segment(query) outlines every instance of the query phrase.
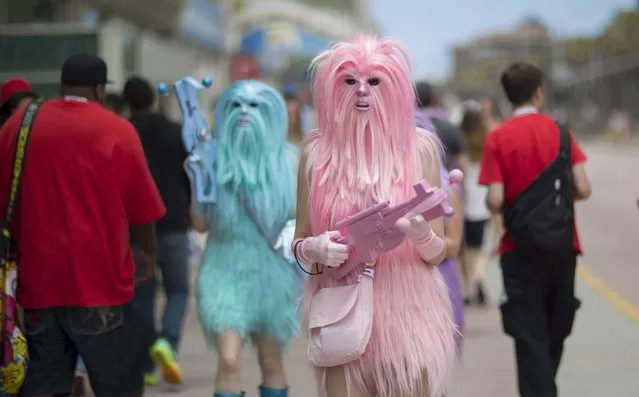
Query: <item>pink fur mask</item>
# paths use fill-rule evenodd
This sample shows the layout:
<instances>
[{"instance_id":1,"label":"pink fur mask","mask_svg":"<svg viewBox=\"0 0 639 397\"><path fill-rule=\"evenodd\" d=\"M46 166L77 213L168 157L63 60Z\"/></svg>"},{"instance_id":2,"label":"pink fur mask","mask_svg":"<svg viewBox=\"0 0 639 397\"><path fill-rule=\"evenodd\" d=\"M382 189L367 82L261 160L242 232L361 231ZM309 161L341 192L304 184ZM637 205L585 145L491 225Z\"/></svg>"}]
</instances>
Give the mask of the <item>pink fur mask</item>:
<instances>
[{"instance_id":1,"label":"pink fur mask","mask_svg":"<svg viewBox=\"0 0 639 397\"><path fill-rule=\"evenodd\" d=\"M414 111L415 95L411 79L411 66L405 49L396 40L379 40L376 36L364 35L338 44L318 56L313 62L313 87L318 118L318 130L311 138L309 144L309 171L315 187L311 192L311 208L318 211L324 229L348 214L384 200L399 201L408 195L419 171L419 160L417 155Z\"/></svg>"}]
</instances>

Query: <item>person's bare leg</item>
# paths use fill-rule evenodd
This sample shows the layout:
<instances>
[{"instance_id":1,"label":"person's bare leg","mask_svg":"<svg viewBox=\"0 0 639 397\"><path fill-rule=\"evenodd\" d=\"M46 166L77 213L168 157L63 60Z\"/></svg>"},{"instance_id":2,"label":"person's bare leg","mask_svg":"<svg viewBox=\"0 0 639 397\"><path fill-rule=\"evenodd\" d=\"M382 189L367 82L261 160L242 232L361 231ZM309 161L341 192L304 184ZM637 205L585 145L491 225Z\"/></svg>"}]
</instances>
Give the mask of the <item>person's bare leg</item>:
<instances>
[{"instance_id":1,"label":"person's bare leg","mask_svg":"<svg viewBox=\"0 0 639 397\"><path fill-rule=\"evenodd\" d=\"M348 387L343 366L339 366L335 367L330 367L325 369L326 373L326 397L365 397L365 394L354 385L351 385L350 395L348 392Z\"/></svg>"},{"instance_id":2,"label":"person's bare leg","mask_svg":"<svg viewBox=\"0 0 639 397\"><path fill-rule=\"evenodd\" d=\"M465 246L463 255L459 261L461 278L462 280L462 293L465 300L472 299L473 295L475 292L475 280L474 276L475 272L475 259L477 254L477 250Z\"/></svg>"},{"instance_id":3,"label":"person's bare leg","mask_svg":"<svg viewBox=\"0 0 639 397\"><path fill-rule=\"evenodd\" d=\"M266 388L282 390L288 388L283 360L283 355L282 350L279 344L270 340L265 335L260 335L256 337L258 356L258 360L262 375L262 386Z\"/></svg>"},{"instance_id":4,"label":"person's bare leg","mask_svg":"<svg viewBox=\"0 0 639 397\"><path fill-rule=\"evenodd\" d=\"M486 264L487 260L485 252L479 250L476 254L474 258L475 263L474 264L474 274L471 275L473 280L477 283L478 282L483 282L485 275Z\"/></svg>"},{"instance_id":5,"label":"person's bare leg","mask_svg":"<svg viewBox=\"0 0 639 397\"><path fill-rule=\"evenodd\" d=\"M243 344L240 336L235 330L229 330L216 335L216 343L218 351L218 367L215 382L215 391L219 393L241 393L240 375L241 367L241 357Z\"/></svg>"}]
</instances>

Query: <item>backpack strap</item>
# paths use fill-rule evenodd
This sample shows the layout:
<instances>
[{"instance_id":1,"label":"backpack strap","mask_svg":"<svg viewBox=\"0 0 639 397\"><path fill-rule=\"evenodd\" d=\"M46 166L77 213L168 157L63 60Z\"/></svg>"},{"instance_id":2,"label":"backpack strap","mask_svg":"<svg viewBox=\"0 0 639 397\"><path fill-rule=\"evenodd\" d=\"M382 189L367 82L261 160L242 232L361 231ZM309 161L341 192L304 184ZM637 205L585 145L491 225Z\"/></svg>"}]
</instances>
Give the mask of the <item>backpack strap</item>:
<instances>
[{"instance_id":1,"label":"backpack strap","mask_svg":"<svg viewBox=\"0 0 639 397\"><path fill-rule=\"evenodd\" d=\"M559 137L560 143L559 150L559 154L564 156L570 160L571 158L571 151L572 145L570 131L566 124L557 123L559 130Z\"/></svg>"},{"instance_id":2,"label":"backpack strap","mask_svg":"<svg viewBox=\"0 0 639 397\"><path fill-rule=\"evenodd\" d=\"M28 104L23 116L16 140L15 153L12 168L10 192L6 210L4 222L5 222L4 228L8 228L13 218L20 190L21 183L24 170L27 148L34 120L41 104L40 100L34 100Z\"/></svg>"}]
</instances>

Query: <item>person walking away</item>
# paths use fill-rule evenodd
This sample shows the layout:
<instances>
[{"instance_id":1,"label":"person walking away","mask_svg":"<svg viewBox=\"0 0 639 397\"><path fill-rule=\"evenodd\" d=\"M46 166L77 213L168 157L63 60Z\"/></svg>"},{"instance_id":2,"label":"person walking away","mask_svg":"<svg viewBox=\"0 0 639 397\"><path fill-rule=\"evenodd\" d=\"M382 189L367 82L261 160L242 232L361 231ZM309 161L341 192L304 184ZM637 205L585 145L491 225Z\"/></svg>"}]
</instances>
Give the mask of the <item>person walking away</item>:
<instances>
[{"instance_id":1,"label":"person walking away","mask_svg":"<svg viewBox=\"0 0 639 397\"><path fill-rule=\"evenodd\" d=\"M463 259L460 264L463 283L464 299L464 304L476 303L483 306L487 301L484 278L486 259L483 248L484 244L484 232L491 215L486 205L487 187L478 185L480 163L485 139L489 131L485 118L479 110L467 107L463 115L460 127L468 152L469 161L464 179L464 249Z\"/></svg>"},{"instance_id":2,"label":"person walking away","mask_svg":"<svg viewBox=\"0 0 639 397\"><path fill-rule=\"evenodd\" d=\"M502 73L501 84L508 99L514 107L514 116L488 135L485 142L480 171L479 184L488 186L487 206L494 213L504 213L505 232L499 249L504 291L500 307L504 331L514 339L519 391L520 397L554 397L558 395L556 378L564 348L564 342L571 333L576 312L580 305L575 295L575 278L576 258L582 251L575 225L574 201L587 199L592 191L584 167L586 157L571 132L558 126L550 117L540 113L544 102L542 87L544 75L537 67L525 63L514 63Z\"/></svg>"},{"instance_id":3,"label":"person walking away","mask_svg":"<svg viewBox=\"0 0 639 397\"><path fill-rule=\"evenodd\" d=\"M157 222L156 226L158 254L157 261L166 298L161 329L158 336L155 327L155 304L157 288L157 281L155 276L151 282L140 286L136 291L134 303L137 312L144 324L141 332L146 336L143 346L151 355L144 354L145 381L148 386L159 383L154 367L158 366L163 379L170 384L183 384L183 376L177 357L189 296L189 244L188 231L191 225L190 214L191 199L189 179L183 168L187 155L181 140L181 126L171 121L165 116L152 110L156 99L155 91L149 82L140 77L134 76L126 82L123 91L123 99L131 114L131 122L138 132L154 180L167 209L166 215Z\"/></svg>"},{"instance_id":4,"label":"person walking away","mask_svg":"<svg viewBox=\"0 0 639 397\"><path fill-rule=\"evenodd\" d=\"M301 120L302 112L302 104L298 97L293 93L289 92L285 92L284 95L288 116L288 141L301 149L305 136L308 132L303 130L302 119Z\"/></svg>"},{"instance_id":5,"label":"person walking away","mask_svg":"<svg viewBox=\"0 0 639 397\"><path fill-rule=\"evenodd\" d=\"M301 102L300 115L300 120L303 132L306 135L310 134L317 126L315 114L315 109L313 101L313 97L311 91L308 86L304 85L299 90L296 95Z\"/></svg>"},{"instance_id":6,"label":"person walking away","mask_svg":"<svg viewBox=\"0 0 639 397\"><path fill-rule=\"evenodd\" d=\"M421 81L416 84L417 103L418 111L422 113L430 119L435 128L435 131L444 148L445 166L448 171L457 168L464 172L467 164L467 158L461 134L457 128L449 121L444 116L440 107L438 97L433 86L429 82Z\"/></svg>"},{"instance_id":7,"label":"person walking away","mask_svg":"<svg viewBox=\"0 0 639 397\"><path fill-rule=\"evenodd\" d=\"M15 111L23 107L32 100L37 98L37 96L33 91L32 87L27 80L20 78L13 78L5 81L0 87L0 127L4 124Z\"/></svg>"},{"instance_id":8,"label":"person walking away","mask_svg":"<svg viewBox=\"0 0 639 397\"><path fill-rule=\"evenodd\" d=\"M485 96L480 99L480 108L486 122L489 133L495 130L502 124L504 119L496 100L489 96ZM502 217L498 214L493 214L490 223L487 228L489 239L486 243L485 250L489 252L491 255L495 254L504 230Z\"/></svg>"},{"instance_id":9,"label":"person walking away","mask_svg":"<svg viewBox=\"0 0 639 397\"><path fill-rule=\"evenodd\" d=\"M164 214L165 210L148 168L138 136L129 122L102 107L107 81L107 66L102 59L89 55L75 55L64 61L61 76L61 98L44 102L35 117L25 151L24 170L12 229L19 255L18 300L24 309L25 329L31 362L20 395L28 397L71 394L78 355L84 358L92 389L96 397L130 396L139 397L143 395L143 379L136 353L139 348L131 305L135 281L135 267L130 244L130 229L141 250L141 262L146 266L142 283L154 269L155 241L154 222ZM25 111L19 109L4 125L0 134L0 185L0 208L5 208L9 195L10 175L18 132Z\"/></svg>"},{"instance_id":10,"label":"person walking away","mask_svg":"<svg viewBox=\"0 0 639 397\"><path fill-rule=\"evenodd\" d=\"M85 396L86 392L85 382L86 370L82 357L78 357L75 380L73 390L73 397L81 397ZM120 95L113 93L107 93L104 102L104 107L119 115L122 115L123 105Z\"/></svg>"}]
</instances>

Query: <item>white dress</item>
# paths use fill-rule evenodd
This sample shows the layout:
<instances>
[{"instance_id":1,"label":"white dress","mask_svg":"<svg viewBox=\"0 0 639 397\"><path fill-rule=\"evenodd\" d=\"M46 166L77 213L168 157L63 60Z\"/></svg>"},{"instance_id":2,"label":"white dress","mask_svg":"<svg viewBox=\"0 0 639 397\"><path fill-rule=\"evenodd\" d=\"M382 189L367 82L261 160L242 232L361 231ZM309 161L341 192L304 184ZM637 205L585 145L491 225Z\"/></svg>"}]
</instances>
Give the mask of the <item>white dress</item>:
<instances>
[{"instance_id":1,"label":"white dress","mask_svg":"<svg viewBox=\"0 0 639 397\"><path fill-rule=\"evenodd\" d=\"M470 222L485 221L490 218L490 213L486 205L486 200L488 189L486 186L482 186L478 184L480 163L474 162L470 162L463 180L465 193L464 202L464 212L465 220Z\"/></svg>"}]
</instances>

